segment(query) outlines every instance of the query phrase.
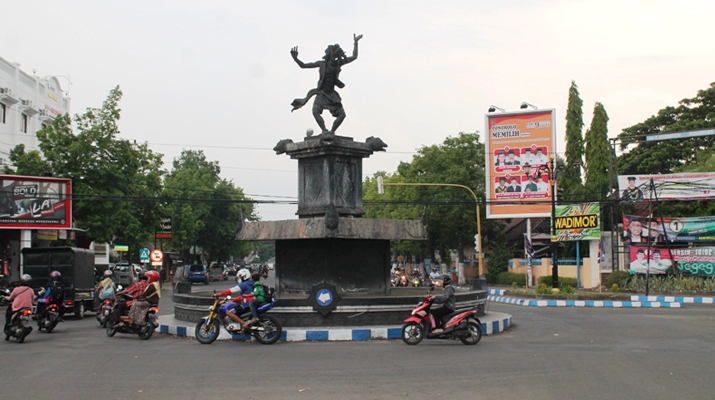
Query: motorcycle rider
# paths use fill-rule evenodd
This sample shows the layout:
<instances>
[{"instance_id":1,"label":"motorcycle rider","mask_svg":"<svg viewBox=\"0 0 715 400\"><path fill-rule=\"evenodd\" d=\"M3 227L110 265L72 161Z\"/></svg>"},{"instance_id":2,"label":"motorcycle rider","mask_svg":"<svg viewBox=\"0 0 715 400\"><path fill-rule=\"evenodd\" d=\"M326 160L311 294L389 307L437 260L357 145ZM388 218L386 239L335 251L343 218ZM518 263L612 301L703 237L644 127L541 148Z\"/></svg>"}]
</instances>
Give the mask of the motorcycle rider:
<instances>
[{"instance_id":1,"label":"motorcycle rider","mask_svg":"<svg viewBox=\"0 0 715 400\"><path fill-rule=\"evenodd\" d=\"M130 295L135 298L141 295L146 289L149 284L147 275L144 273L139 274L139 281L135 283L127 289L121 291L117 293L117 295L126 294ZM131 304L122 298L118 296L117 298L119 299L116 307L117 315L115 315L116 321L118 321L118 325L122 325L121 318L123 316L126 314L128 309Z\"/></svg>"},{"instance_id":2,"label":"motorcycle rider","mask_svg":"<svg viewBox=\"0 0 715 400\"><path fill-rule=\"evenodd\" d=\"M264 285L260 281L260 274L257 272L253 272L251 276L253 282L253 287L254 299L249 302L249 307L252 315L252 319L247 323L252 324L258 322L259 320L257 312L257 307L266 301L266 293L264 289Z\"/></svg>"},{"instance_id":3,"label":"motorcycle rider","mask_svg":"<svg viewBox=\"0 0 715 400\"><path fill-rule=\"evenodd\" d=\"M454 287L451 285L452 279L448 276L444 276L443 281L443 295L440 297L431 296L435 304L442 304L442 307L430 311L435 318L438 327L432 332L437 333L442 333L444 324L443 317L447 316L455 311L455 304L456 300Z\"/></svg>"},{"instance_id":4,"label":"motorcycle rider","mask_svg":"<svg viewBox=\"0 0 715 400\"><path fill-rule=\"evenodd\" d=\"M116 286L112 278L113 272L108 269L103 274L104 278L98 283L95 289L95 298L100 300L100 301L109 299L114 301Z\"/></svg>"},{"instance_id":5,"label":"motorcycle rider","mask_svg":"<svg viewBox=\"0 0 715 400\"><path fill-rule=\"evenodd\" d=\"M436 267L432 267L432 270L429 276L431 280L433 279L437 279L441 276L440 275L437 271L437 269Z\"/></svg>"},{"instance_id":6,"label":"motorcycle rider","mask_svg":"<svg viewBox=\"0 0 715 400\"><path fill-rule=\"evenodd\" d=\"M251 272L247 269L244 268L239 270L236 276L236 280L237 286L235 286L222 292L213 294L214 297L233 295L236 301L231 307L226 310L226 315L240 326L240 330L236 324L231 324L227 327L228 329L242 331L248 324L237 315L237 309L241 310L241 301L239 296L245 294L253 293L254 287L254 283L251 279Z\"/></svg>"},{"instance_id":7,"label":"motorcycle rider","mask_svg":"<svg viewBox=\"0 0 715 400\"><path fill-rule=\"evenodd\" d=\"M153 270L146 272L146 275L149 283L143 293L137 297L135 299L129 311L129 317L132 322L137 325L143 325L146 314L146 310L151 306L157 306L159 302L160 296L159 280L160 276L158 272Z\"/></svg>"},{"instance_id":8,"label":"motorcycle rider","mask_svg":"<svg viewBox=\"0 0 715 400\"><path fill-rule=\"evenodd\" d=\"M37 301L37 315L41 315L45 309L50 304L57 304L58 306L60 318L62 318L64 314L64 307L63 307L65 292L65 287L62 281L60 271L52 271L50 274L50 281L43 297Z\"/></svg>"},{"instance_id":9,"label":"motorcycle rider","mask_svg":"<svg viewBox=\"0 0 715 400\"><path fill-rule=\"evenodd\" d=\"M35 296L33 289L29 286L32 278L29 274L23 274L21 278L18 286L14 288L10 295L3 298L7 301L12 301L12 305L7 307L4 331L6 331L10 325L12 318L16 311L26 307L32 308Z\"/></svg>"}]
</instances>

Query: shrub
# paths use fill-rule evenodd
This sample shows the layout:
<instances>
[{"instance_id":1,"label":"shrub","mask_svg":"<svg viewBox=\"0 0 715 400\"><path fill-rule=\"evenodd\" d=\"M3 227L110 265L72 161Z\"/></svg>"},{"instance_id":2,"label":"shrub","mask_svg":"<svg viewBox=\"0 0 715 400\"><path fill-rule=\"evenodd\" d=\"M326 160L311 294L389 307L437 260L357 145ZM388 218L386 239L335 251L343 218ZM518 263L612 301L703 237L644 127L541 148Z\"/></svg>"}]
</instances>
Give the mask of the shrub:
<instances>
[{"instance_id":1,"label":"shrub","mask_svg":"<svg viewBox=\"0 0 715 400\"><path fill-rule=\"evenodd\" d=\"M553 289L548 285L544 284L542 284L536 289L536 293L539 294L551 294L553 293Z\"/></svg>"},{"instance_id":2,"label":"shrub","mask_svg":"<svg viewBox=\"0 0 715 400\"><path fill-rule=\"evenodd\" d=\"M515 291L518 287L518 284L514 281L513 283L512 281L512 287Z\"/></svg>"},{"instance_id":3,"label":"shrub","mask_svg":"<svg viewBox=\"0 0 715 400\"><path fill-rule=\"evenodd\" d=\"M613 271L608 277L606 281L606 287L612 287L615 283L619 287L627 287L628 280L630 279L630 274L626 271Z\"/></svg>"},{"instance_id":4,"label":"shrub","mask_svg":"<svg viewBox=\"0 0 715 400\"><path fill-rule=\"evenodd\" d=\"M617 283L613 283L610 290L612 291L610 292L615 292L613 293L619 292L620 289Z\"/></svg>"},{"instance_id":5,"label":"shrub","mask_svg":"<svg viewBox=\"0 0 715 400\"><path fill-rule=\"evenodd\" d=\"M564 277L559 276L558 281L558 286L560 287L568 285L574 288L577 286L576 278ZM552 276L543 276L539 278L539 284L543 284L548 286L552 286Z\"/></svg>"},{"instance_id":6,"label":"shrub","mask_svg":"<svg viewBox=\"0 0 715 400\"><path fill-rule=\"evenodd\" d=\"M576 291L575 288L569 285L564 285L559 288L561 293L564 294L575 294Z\"/></svg>"},{"instance_id":7,"label":"shrub","mask_svg":"<svg viewBox=\"0 0 715 400\"><path fill-rule=\"evenodd\" d=\"M497 284L502 285L513 286L514 284L519 285L524 285L526 281L526 274L520 274L508 272L502 272L497 275L496 282Z\"/></svg>"}]
</instances>

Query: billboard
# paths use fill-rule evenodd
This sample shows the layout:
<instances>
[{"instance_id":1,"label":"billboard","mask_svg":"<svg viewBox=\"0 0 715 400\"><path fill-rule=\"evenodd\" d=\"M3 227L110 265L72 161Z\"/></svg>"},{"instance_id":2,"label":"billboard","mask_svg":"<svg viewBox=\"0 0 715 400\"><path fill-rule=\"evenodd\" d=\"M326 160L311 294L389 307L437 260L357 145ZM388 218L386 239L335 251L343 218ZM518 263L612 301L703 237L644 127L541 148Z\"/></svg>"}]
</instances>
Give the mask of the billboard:
<instances>
[{"instance_id":1,"label":"billboard","mask_svg":"<svg viewBox=\"0 0 715 400\"><path fill-rule=\"evenodd\" d=\"M659 175L618 175L618 181L619 191L621 200L626 201L648 201L651 199L670 200L710 199L715 198L715 173L711 172L699 173L692 173L683 173ZM650 183L651 178L653 180L655 188L655 193L651 194Z\"/></svg>"},{"instance_id":2,"label":"billboard","mask_svg":"<svg viewBox=\"0 0 715 400\"><path fill-rule=\"evenodd\" d=\"M546 164L550 156L555 154L555 136L554 109L532 110L509 113L490 113L485 116L485 121L487 136L485 140L485 157L486 193L489 200L486 212L488 218L511 218L548 217L551 213L551 193L547 174L536 174L538 167ZM527 163L531 169L529 177L525 172L524 167Z\"/></svg>"},{"instance_id":3,"label":"billboard","mask_svg":"<svg viewBox=\"0 0 715 400\"><path fill-rule=\"evenodd\" d=\"M651 237L651 242L655 243L668 242L711 242L715 241L715 216L679 218L655 218L650 221L650 227L647 217L628 215L623 216L624 241L628 243L646 243L649 234Z\"/></svg>"},{"instance_id":4,"label":"billboard","mask_svg":"<svg viewBox=\"0 0 715 400\"><path fill-rule=\"evenodd\" d=\"M557 205L555 209L555 213L556 219L555 223L556 229L556 234L552 234L552 241L569 241L592 240L600 240L601 233L600 228L600 224L599 203L585 203L583 204Z\"/></svg>"},{"instance_id":5,"label":"billboard","mask_svg":"<svg viewBox=\"0 0 715 400\"><path fill-rule=\"evenodd\" d=\"M8 175L0 175L0 228L61 229L72 229L71 179L50 178Z\"/></svg>"},{"instance_id":6,"label":"billboard","mask_svg":"<svg viewBox=\"0 0 715 400\"><path fill-rule=\"evenodd\" d=\"M648 272L652 274L683 273L682 274L697 276L710 277L715 276L715 247L681 248L671 249L669 253L668 249L650 248L650 255L647 247L630 246L630 274L644 274Z\"/></svg>"}]
</instances>

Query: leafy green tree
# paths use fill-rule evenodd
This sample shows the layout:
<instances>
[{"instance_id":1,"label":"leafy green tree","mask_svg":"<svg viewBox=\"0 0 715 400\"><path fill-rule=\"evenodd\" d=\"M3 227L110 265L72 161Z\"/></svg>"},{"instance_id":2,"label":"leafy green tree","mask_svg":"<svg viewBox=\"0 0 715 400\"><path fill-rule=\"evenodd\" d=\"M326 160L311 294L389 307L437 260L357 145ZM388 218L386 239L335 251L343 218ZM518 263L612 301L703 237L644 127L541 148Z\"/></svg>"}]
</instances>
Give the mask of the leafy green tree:
<instances>
[{"instance_id":1,"label":"leafy green tree","mask_svg":"<svg viewBox=\"0 0 715 400\"><path fill-rule=\"evenodd\" d=\"M586 181L585 186L592 200L601 200L606 199L609 189L610 180L609 177L609 167L608 156L609 152L608 139L608 131L607 127L608 117L605 109L601 103L597 102L594 108L594 113L591 125L585 136L586 146L585 152L586 170Z\"/></svg>"},{"instance_id":2,"label":"leafy green tree","mask_svg":"<svg viewBox=\"0 0 715 400\"><path fill-rule=\"evenodd\" d=\"M372 178L365 181L363 190L367 216L372 218L413 219L421 218L423 214L428 228L429 239L427 243L412 243L410 249L424 254L426 244L428 253L434 261L437 252L443 260L448 259L448 249L458 249L460 259L464 259L463 248L474 244L474 237L477 231L474 197L463 188L439 186L407 186L389 187L383 197L377 197L375 180L378 174L384 174L386 183L447 183L464 185L472 189L482 204L485 200L484 145L478 142L478 133L461 133L456 137L449 137L440 145L434 145L421 148L410 163L402 162L392 176L380 172ZM485 249L503 239L501 225L495 220L486 220L484 207L480 207L482 225L483 245ZM381 205L380 202L401 202Z\"/></svg>"},{"instance_id":3,"label":"leafy green tree","mask_svg":"<svg viewBox=\"0 0 715 400\"><path fill-rule=\"evenodd\" d=\"M42 155L37 149L29 152L25 152L25 144L19 144L9 152L9 159L15 167L15 170L9 166L4 166L3 171L4 174L12 174L28 176L43 176L51 174L50 166L46 161L42 159Z\"/></svg>"},{"instance_id":4,"label":"leafy green tree","mask_svg":"<svg viewBox=\"0 0 715 400\"><path fill-rule=\"evenodd\" d=\"M565 154L567 166L578 165L583 165L584 143L582 129L584 125L583 120L583 102L581 98L575 81L573 81L569 90L568 105L566 115L566 150ZM559 181L559 185L568 200L576 195L580 197L582 190L581 172L580 168L573 168L568 175L564 174Z\"/></svg>"},{"instance_id":5,"label":"leafy green tree","mask_svg":"<svg viewBox=\"0 0 715 400\"><path fill-rule=\"evenodd\" d=\"M677 107L669 106L662 109L655 115L642 122L625 129L618 137L621 141L621 149L626 149L635 145L630 151L620 156L618 160L618 167L621 174L664 174L680 171L698 170L703 169L708 170L708 163L715 153L713 146L715 142L715 136L710 136L675 140L657 141L645 141L645 135L705 129L715 127L715 81L707 89L699 90L695 97L681 100Z\"/></svg>"},{"instance_id":6,"label":"leafy green tree","mask_svg":"<svg viewBox=\"0 0 715 400\"><path fill-rule=\"evenodd\" d=\"M72 121L68 115L58 117L49 125L37 132L41 153L44 157L44 162L38 151L26 153L21 145L14 149L11 158L17 168L15 172L24 174L39 175L49 173L56 177L71 178L73 187L74 226L85 229L90 240L123 243L135 248L151 240L158 218L158 202L151 200L160 193L162 174L162 155L152 152L146 144L138 144L119 139L118 121L120 117L119 103L123 92L116 86L100 108L88 108L85 113L74 117L76 129L72 130Z\"/></svg>"},{"instance_id":7,"label":"leafy green tree","mask_svg":"<svg viewBox=\"0 0 715 400\"><path fill-rule=\"evenodd\" d=\"M236 229L242 216L248 220L255 220L253 213L253 206L244 195L242 189L235 188L231 182L220 178L220 167L217 161L208 161L202 151L184 150L178 159L174 160L172 170L165 179L163 196L170 202L166 213L172 217L172 233L171 246L182 254L183 260L191 260L191 248L195 246L202 248L209 261L224 260L231 255L242 256L251 251L253 245L241 244L235 240Z\"/></svg>"}]
</instances>

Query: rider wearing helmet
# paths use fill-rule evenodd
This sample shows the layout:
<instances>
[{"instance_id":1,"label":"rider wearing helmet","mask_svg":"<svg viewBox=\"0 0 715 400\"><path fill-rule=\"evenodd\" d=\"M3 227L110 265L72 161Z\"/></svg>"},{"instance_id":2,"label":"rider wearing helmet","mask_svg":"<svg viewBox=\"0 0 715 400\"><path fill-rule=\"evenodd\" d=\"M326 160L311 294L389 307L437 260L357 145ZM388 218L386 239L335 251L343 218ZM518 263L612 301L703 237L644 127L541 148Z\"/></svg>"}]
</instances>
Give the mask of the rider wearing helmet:
<instances>
[{"instance_id":1,"label":"rider wearing helmet","mask_svg":"<svg viewBox=\"0 0 715 400\"><path fill-rule=\"evenodd\" d=\"M113 274L112 270L108 269L103 274L104 278L100 281L95 289L96 294L95 299L101 300L94 303L98 307L98 303L102 300L114 300L115 296L116 289L116 285L112 279Z\"/></svg>"},{"instance_id":2,"label":"rider wearing helmet","mask_svg":"<svg viewBox=\"0 0 715 400\"><path fill-rule=\"evenodd\" d=\"M243 268L236 274L236 278L237 285L229 289L213 295L215 297L232 295L235 297L244 294L253 293L254 287L250 271L247 269ZM247 326L247 323L237 316L236 310L241 307L240 300L231 307L227 309L226 314L233 321L240 325L241 330ZM236 324L230 324L227 329L234 330L238 330Z\"/></svg>"},{"instance_id":3,"label":"rider wearing helmet","mask_svg":"<svg viewBox=\"0 0 715 400\"><path fill-rule=\"evenodd\" d=\"M148 280L148 284L143 292L135 298L135 300L131 306L128 316L133 323L139 325L143 325L145 321L146 311L150 306L157 306L160 298L160 290L158 282L160 277L159 272L151 270L144 273Z\"/></svg>"},{"instance_id":4,"label":"rider wearing helmet","mask_svg":"<svg viewBox=\"0 0 715 400\"><path fill-rule=\"evenodd\" d=\"M144 273L139 274L139 281L135 283L127 289L121 291L117 293L117 295L126 294L136 298L141 295L142 295L149 285L148 276ZM116 318L118 320L125 315L128 309L130 304L123 300L118 301L116 308L117 312Z\"/></svg>"},{"instance_id":5,"label":"rider wearing helmet","mask_svg":"<svg viewBox=\"0 0 715 400\"><path fill-rule=\"evenodd\" d=\"M455 311L455 289L451 284L452 280L447 274L443 278L443 295L440 297L433 297L434 303L438 304L442 304L442 307L431 310L431 313L435 318L438 327L432 332L437 333L441 332L444 325L443 317L447 316Z\"/></svg>"},{"instance_id":6,"label":"rider wearing helmet","mask_svg":"<svg viewBox=\"0 0 715 400\"><path fill-rule=\"evenodd\" d=\"M61 275L59 271L52 271L50 274L50 281L42 298L38 300L37 313L39 316L49 304L54 304L58 305L60 316L61 318L64 314L64 307L63 307L65 295L65 286L63 285Z\"/></svg>"},{"instance_id":7,"label":"rider wearing helmet","mask_svg":"<svg viewBox=\"0 0 715 400\"><path fill-rule=\"evenodd\" d=\"M3 297L7 301L12 301L12 305L7 307L5 325L4 330L6 330L10 324L13 314L20 309L27 307L32 307L35 295L31 287L29 286L32 278L29 274L22 274L18 287L15 287L9 296Z\"/></svg>"}]
</instances>

